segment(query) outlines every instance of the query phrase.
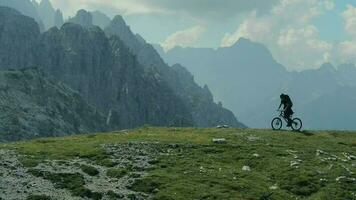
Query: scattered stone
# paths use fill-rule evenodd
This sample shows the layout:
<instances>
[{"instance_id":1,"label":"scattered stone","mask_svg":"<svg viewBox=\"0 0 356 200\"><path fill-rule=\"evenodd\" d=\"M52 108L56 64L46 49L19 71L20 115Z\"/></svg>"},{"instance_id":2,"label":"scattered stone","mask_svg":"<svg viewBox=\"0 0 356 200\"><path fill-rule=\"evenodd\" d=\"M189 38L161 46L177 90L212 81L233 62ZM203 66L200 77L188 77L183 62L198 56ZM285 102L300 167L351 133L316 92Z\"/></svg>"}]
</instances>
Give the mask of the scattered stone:
<instances>
[{"instance_id":1,"label":"scattered stone","mask_svg":"<svg viewBox=\"0 0 356 200\"><path fill-rule=\"evenodd\" d=\"M243 166L242 169L244 171L251 171L251 168L248 166Z\"/></svg>"},{"instance_id":2,"label":"scattered stone","mask_svg":"<svg viewBox=\"0 0 356 200\"><path fill-rule=\"evenodd\" d=\"M211 141L213 141L213 143L218 144L226 144L227 142L228 141L224 138L215 138Z\"/></svg>"},{"instance_id":3,"label":"scattered stone","mask_svg":"<svg viewBox=\"0 0 356 200\"><path fill-rule=\"evenodd\" d=\"M215 127L221 129L227 128L230 128L230 126L228 125L219 125Z\"/></svg>"},{"instance_id":4,"label":"scattered stone","mask_svg":"<svg viewBox=\"0 0 356 200\"><path fill-rule=\"evenodd\" d=\"M341 154L345 155L343 156L347 158L347 160L351 161L352 160L356 160L356 156L350 155L352 154L346 153L345 152Z\"/></svg>"},{"instance_id":5,"label":"scattered stone","mask_svg":"<svg viewBox=\"0 0 356 200\"><path fill-rule=\"evenodd\" d=\"M256 153L252 155L254 156L252 157L256 157L256 158L260 157L260 155Z\"/></svg>"},{"instance_id":6,"label":"scattered stone","mask_svg":"<svg viewBox=\"0 0 356 200\"><path fill-rule=\"evenodd\" d=\"M326 182L329 181L325 178L321 178L320 181L322 182Z\"/></svg>"},{"instance_id":7,"label":"scattered stone","mask_svg":"<svg viewBox=\"0 0 356 200\"><path fill-rule=\"evenodd\" d=\"M296 161L291 161L290 164L291 167L295 167L298 168L300 163Z\"/></svg>"},{"instance_id":8,"label":"scattered stone","mask_svg":"<svg viewBox=\"0 0 356 200\"><path fill-rule=\"evenodd\" d=\"M278 185L276 184L274 185L269 187L269 189L274 190L278 189Z\"/></svg>"},{"instance_id":9,"label":"scattered stone","mask_svg":"<svg viewBox=\"0 0 356 200\"><path fill-rule=\"evenodd\" d=\"M316 156L320 156L322 154L327 154L323 151L318 149L317 151L316 149Z\"/></svg>"},{"instance_id":10,"label":"scattered stone","mask_svg":"<svg viewBox=\"0 0 356 200\"><path fill-rule=\"evenodd\" d=\"M247 140L251 142L260 141L258 140L262 139L256 136L250 135L251 136L247 136Z\"/></svg>"},{"instance_id":11,"label":"scattered stone","mask_svg":"<svg viewBox=\"0 0 356 200\"><path fill-rule=\"evenodd\" d=\"M339 176L341 177L337 177L335 180L338 182L342 179L346 179L348 177L344 176Z\"/></svg>"}]
</instances>

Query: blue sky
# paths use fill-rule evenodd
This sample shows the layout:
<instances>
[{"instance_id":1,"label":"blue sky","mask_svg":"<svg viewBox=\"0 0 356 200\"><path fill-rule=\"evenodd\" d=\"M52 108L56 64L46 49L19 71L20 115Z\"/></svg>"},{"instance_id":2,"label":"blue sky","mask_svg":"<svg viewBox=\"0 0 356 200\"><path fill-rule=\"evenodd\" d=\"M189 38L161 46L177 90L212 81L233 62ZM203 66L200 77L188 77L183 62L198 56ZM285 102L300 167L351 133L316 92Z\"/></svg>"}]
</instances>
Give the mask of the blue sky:
<instances>
[{"instance_id":1,"label":"blue sky","mask_svg":"<svg viewBox=\"0 0 356 200\"><path fill-rule=\"evenodd\" d=\"M329 11L314 20L313 21L313 22L320 32L321 38L331 42L336 42L341 40L344 38L348 37L344 30L343 29L343 20L340 14L341 13L347 8L347 5L351 5L356 6L356 1L354 0L336 0L335 2L334 0L335 6L335 10Z\"/></svg>"},{"instance_id":2,"label":"blue sky","mask_svg":"<svg viewBox=\"0 0 356 200\"><path fill-rule=\"evenodd\" d=\"M276 60L292 70L299 70L309 68L316 68L327 61L336 65L347 62L356 62L356 57L353 52L356 52L356 0L219 0L80 0L76 1L68 0L52 0L54 6L61 9L67 16L82 8L89 10L100 10L112 17L117 14L122 15L134 32L138 33L151 43L160 44L167 50L176 46L191 47L206 47L215 48L233 45L239 38L244 37L256 42L263 43L272 53Z\"/></svg>"}]
</instances>

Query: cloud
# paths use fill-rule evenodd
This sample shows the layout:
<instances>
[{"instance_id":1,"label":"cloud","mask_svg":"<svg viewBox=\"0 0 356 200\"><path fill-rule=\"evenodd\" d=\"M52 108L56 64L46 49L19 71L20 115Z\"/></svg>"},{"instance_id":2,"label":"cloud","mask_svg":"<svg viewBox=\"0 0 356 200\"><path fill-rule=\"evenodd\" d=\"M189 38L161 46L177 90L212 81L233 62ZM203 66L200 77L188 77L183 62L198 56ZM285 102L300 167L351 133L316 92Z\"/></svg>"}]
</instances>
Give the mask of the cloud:
<instances>
[{"instance_id":1,"label":"cloud","mask_svg":"<svg viewBox=\"0 0 356 200\"><path fill-rule=\"evenodd\" d=\"M201 35L205 30L205 28L201 26L195 26L184 30L178 31L167 37L167 39L162 43L161 44L165 51L167 51L177 46L185 47L190 46L194 46L194 43L199 39Z\"/></svg>"},{"instance_id":2,"label":"cloud","mask_svg":"<svg viewBox=\"0 0 356 200\"><path fill-rule=\"evenodd\" d=\"M351 6L353 5L348 5L346 10L341 14L345 22L345 29L348 33L354 37L356 37L356 7Z\"/></svg>"},{"instance_id":3,"label":"cloud","mask_svg":"<svg viewBox=\"0 0 356 200\"><path fill-rule=\"evenodd\" d=\"M95 0L52 0L54 7L59 8L64 12L66 16L74 15L76 11L80 9L93 10L100 10L109 12L111 15L115 15L119 14L124 15L147 14L159 13L162 14L167 12L165 10L155 5L151 4L147 1L141 0Z\"/></svg>"},{"instance_id":4,"label":"cloud","mask_svg":"<svg viewBox=\"0 0 356 200\"><path fill-rule=\"evenodd\" d=\"M227 33L222 39L221 46L232 46L240 37L248 38L254 41L263 43L270 49L277 60L286 66L291 69L301 70L307 68L314 68L318 67L324 62L329 62L331 53L333 46L320 38L318 29L312 25L311 20L329 10L333 9L335 4L330 0L282 0L272 8L267 15L260 16L256 14L256 11L252 11L238 26L237 30L232 33Z\"/></svg>"},{"instance_id":5,"label":"cloud","mask_svg":"<svg viewBox=\"0 0 356 200\"><path fill-rule=\"evenodd\" d=\"M341 42L337 45L335 53L336 57L340 63L347 62L356 62L356 53L355 55L356 49L356 7L351 6L353 5L348 5L346 10L345 11L341 13L341 16L344 20L345 27L345 31L349 34L350 38L349 40L345 40Z\"/></svg>"},{"instance_id":6,"label":"cloud","mask_svg":"<svg viewBox=\"0 0 356 200\"><path fill-rule=\"evenodd\" d=\"M90 10L96 10L99 8L102 10L109 11L113 14L129 15L152 14L183 16L203 20L220 20L235 16L243 12L248 12L252 10L257 10L261 13L267 12L278 0L248 0L250 1L242 0L165 0L74 0L52 0L54 5L64 11L68 15L72 15L78 8L82 8Z\"/></svg>"}]
</instances>

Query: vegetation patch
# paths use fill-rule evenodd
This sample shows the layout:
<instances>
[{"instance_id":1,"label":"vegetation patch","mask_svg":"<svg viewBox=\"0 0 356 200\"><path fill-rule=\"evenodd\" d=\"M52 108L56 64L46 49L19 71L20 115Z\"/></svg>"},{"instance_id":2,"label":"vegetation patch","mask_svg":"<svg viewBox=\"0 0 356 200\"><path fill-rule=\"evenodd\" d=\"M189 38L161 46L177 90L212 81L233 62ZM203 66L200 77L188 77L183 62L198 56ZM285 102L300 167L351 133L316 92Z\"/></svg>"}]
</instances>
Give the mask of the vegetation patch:
<instances>
[{"instance_id":1,"label":"vegetation patch","mask_svg":"<svg viewBox=\"0 0 356 200\"><path fill-rule=\"evenodd\" d=\"M114 200L121 199L125 196L124 195L115 193L115 192L111 190L109 191L105 194L109 197L107 198Z\"/></svg>"},{"instance_id":2,"label":"vegetation patch","mask_svg":"<svg viewBox=\"0 0 356 200\"><path fill-rule=\"evenodd\" d=\"M96 163L99 165L106 167L113 167L117 165L117 163L116 163L109 158L104 158L106 159L99 160L98 159Z\"/></svg>"},{"instance_id":3,"label":"vegetation patch","mask_svg":"<svg viewBox=\"0 0 356 200\"><path fill-rule=\"evenodd\" d=\"M115 178L119 179L125 176L128 172L128 170L123 168L111 168L113 169L108 169L106 173L107 176L111 178Z\"/></svg>"},{"instance_id":4,"label":"vegetation patch","mask_svg":"<svg viewBox=\"0 0 356 200\"><path fill-rule=\"evenodd\" d=\"M52 182L56 188L66 189L70 191L72 195L76 196L92 198L96 198L102 194L95 193L84 187L85 183L84 179L82 175L78 173L70 174L72 173L53 173L32 169L28 171L35 176L40 177L41 177Z\"/></svg>"},{"instance_id":5,"label":"vegetation patch","mask_svg":"<svg viewBox=\"0 0 356 200\"><path fill-rule=\"evenodd\" d=\"M294 194L302 196L309 196L313 194L314 193L318 192L321 186L320 183L320 177L319 180L317 175L306 171L298 170L294 170L291 172L286 172L282 174L283 177L280 184L282 189L288 190L289 191Z\"/></svg>"},{"instance_id":6,"label":"vegetation patch","mask_svg":"<svg viewBox=\"0 0 356 200\"><path fill-rule=\"evenodd\" d=\"M28 200L50 200L52 199L48 196L44 195L30 195L25 199Z\"/></svg>"},{"instance_id":7,"label":"vegetation patch","mask_svg":"<svg viewBox=\"0 0 356 200\"><path fill-rule=\"evenodd\" d=\"M91 176L95 176L99 174L99 172L95 167L87 165L81 165L80 167L83 172Z\"/></svg>"},{"instance_id":8,"label":"vegetation patch","mask_svg":"<svg viewBox=\"0 0 356 200\"><path fill-rule=\"evenodd\" d=\"M24 167L29 168L36 167L41 161L37 159L33 158L26 157L22 157L20 160L21 163Z\"/></svg>"}]
</instances>

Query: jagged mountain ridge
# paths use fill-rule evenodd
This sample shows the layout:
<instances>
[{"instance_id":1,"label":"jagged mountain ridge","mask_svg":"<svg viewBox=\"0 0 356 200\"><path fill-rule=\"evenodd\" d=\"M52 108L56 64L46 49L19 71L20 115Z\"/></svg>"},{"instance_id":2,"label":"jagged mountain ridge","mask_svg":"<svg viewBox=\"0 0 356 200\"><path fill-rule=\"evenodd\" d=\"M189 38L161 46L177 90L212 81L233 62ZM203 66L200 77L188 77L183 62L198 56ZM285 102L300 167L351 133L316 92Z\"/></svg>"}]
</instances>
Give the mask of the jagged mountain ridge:
<instances>
[{"instance_id":1,"label":"jagged mountain ridge","mask_svg":"<svg viewBox=\"0 0 356 200\"><path fill-rule=\"evenodd\" d=\"M110 127L117 129L137 127L146 124L170 126L171 125L179 126L198 125L193 118L191 108L167 83L158 72L142 66L120 38L113 34L109 39L100 28L95 26L85 27L71 23L64 24L61 29L53 28L41 34L35 21L25 17L28 22L27 31L34 34L24 37L15 34L16 30L3 34L1 39L4 43L13 36L22 37L18 45L4 45L3 52L0 58L18 57L21 62L12 62L12 60L5 62L1 59L0 68L5 69L13 68L18 69L30 66L40 66L45 73L63 82L79 92L86 101L97 106L106 116ZM231 112L227 117L205 123L214 126L220 122L229 124L226 119L232 121L231 125L240 126ZM13 9L3 9L10 10L5 22L13 16L22 16ZM21 51L23 44L27 44L29 48L37 49L37 51ZM11 27L11 23L3 23L4 28ZM230 112L225 110L218 115L223 115ZM17 28L21 29L21 22Z\"/></svg>"},{"instance_id":2,"label":"jagged mountain ridge","mask_svg":"<svg viewBox=\"0 0 356 200\"><path fill-rule=\"evenodd\" d=\"M22 13L22 14L30 17L36 20L36 21L39 25L41 31L45 31L54 26L60 27L64 22L63 14L62 13L59 9L55 10L49 0L42 0L38 2L34 0L30 1L31 0L0 0L0 6L10 7L15 9Z\"/></svg>"},{"instance_id":3,"label":"jagged mountain ridge","mask_svg":"<svg viewBox=\"0 0 356 200\"><path fill-rule=\"evenodd\" d=\"M97 106L108 116L110 125L116 129L137 127L144 124L161 125L174 125L178 126L182 123L192 125L191 115L179 98L176 97L174 93L163 84L148 74L143 74L140 66L135 59L129 52L122 43L115 42L118 38L107 38L104 32L98 27L85 28L79 25L70 23L63 25L61 29L55 27L40 35L37 24L33 20L32 23L27 23L26 31L35 33L30 37L26 38L16 46L10 45L3 45L3 53L0 58L14 57L18 59L27 61L26 57L36 58L27 62L19 63L14 63L10 61L6 63L0 63L1 69L16 68L21 68L31 66L39 66L43 69L45 73L67 84L72 88L79 92L86 101ZM24 59L21 54L17 53L23 48L21 44L27 44L28 42L33 49L41 49L41 51L29 51L23 50ZM14 16L20 15L15 10L9 9L6 19L10 19ZM4 41L11 40L12 36L16 36L15 33L10 32L7 34L3 34ZM5 28L12 27L11 23L7 23ZM118 104L122 104L121 109L116 110ZM113 48L112 44L122 44ZM124 69L126 74L119 74ZM120 52L120 55L115 55L115 52ZM16 28L21 29L21 24ZM125 77L127 73L129 77Z\"/></svg>"},{"instance_id":4,"label":"jagged mountain ridge","mask_svg":"<svg viewBox=\"0 0 356 200\"><path fill-rule=\"evenodd\" d=\"M223 100L228 108L234 111L248 126L265 128L270 127L270 121L276 114L276 109L280 102L279 98L279 94L283 92L289 94L294 102L295 111L298 116L304 119L306 128L319 129L356 129L355 124L350 121L333 117L343 115L351 115L352 109L347 112L342 105L335 102L342 102L342 99L351 99L351 95L346 95L345 90L349 89L352 94L352 88L356 86L356 67L351 64L345 64L336 68L330 64L324 64L319 69L305 70L300 72L288 71L281 65L276 62L267 48L260 44L244 39L240 39L236 44L230 47L216 49L202 48L185 48L177 47L165 53L159 45L155 46L165 60L170 63L181 62L197 77L197 81L201 84L208 84L212 86L211 89L218 99ZM327 109L332 109L334 113L325 114ZM339 95L339 101L331 97L334 95ZM324 108L322 109L318 104L323 104ZM205 58L203 61L198 58Z\"/></svg>"},{"instance_id":5,"label":"jagged mountain ridge","mask_svg":"<svg viewBox=\"0 0 356 200\"><path fill-rule=\"evenodd\" d=\"M246 126L237 121L232 112L214 103L214 99L209 97L211 93L208 87L202 88L196 83L191 73L183 73L185 77L178 77L182 75L180 70L187 71L183 66L177 67L171 67L167 64L163 60L152 45L148 43L138 34L133 34L129 26L125 22L122 16L116 16L105 30L107 35L114 35L122 38L125 43L137 58L138 62L145 67L145 71L154 71L160 75L165 82L169 84L176 94L184 101L186 105L192 112L193 119L198 125L203 127L208 126L214 126L217 124L225 123L233 126L244 127ZM190 87L191 91L185 90L189 85L194 87ZM195 104L190 100L195 97ZM185 82L180 81L182 78L188 81ZM202 96L197 96L196 94L200 94ZM209 100L205 100L207 96Z\"/></svg>"},{"instance_id":6,"label":"jagged mountain ridge","mask_svg":"<svg viewBox=\"0 0 356 200\"><path fill-rule=\"evenodd\" d=\"M234 46L227 48L212 49L206 48L178 48L173 49L166 54L161 55L169 64L180 63L188 68L195 76L199 84L208 84L212 92L219 101L223 101L225 106L233 111L243 121L249 126L254 127L261 127L259 121L257 126L254 117L259 114L259 106L267 102L265 100L270 98L272 94L276 94L281 86L291 78L288 72L279 64L275 61L270 53L263 45L252 43L245 39L240 39Z\"/></svg>"}]
</instances>

